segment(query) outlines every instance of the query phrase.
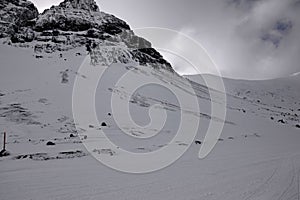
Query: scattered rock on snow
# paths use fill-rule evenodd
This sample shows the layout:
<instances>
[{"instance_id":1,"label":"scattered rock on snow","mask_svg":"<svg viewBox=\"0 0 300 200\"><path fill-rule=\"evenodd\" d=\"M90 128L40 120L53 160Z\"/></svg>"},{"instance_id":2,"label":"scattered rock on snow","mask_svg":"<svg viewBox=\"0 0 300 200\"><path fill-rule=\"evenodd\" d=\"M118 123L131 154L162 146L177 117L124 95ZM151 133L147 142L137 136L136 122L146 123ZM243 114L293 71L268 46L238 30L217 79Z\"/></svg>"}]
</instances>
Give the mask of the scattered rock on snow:
<instances>
[{"instance_id":1,"label":"scattered rock on snow","mask_svg":"<svg viewBox=\"0 0 300 200\"><path fill-rule=\"evenodd\" d=\"M64 159L68 159L79 158L89 155L81 150L76 150L78 151L70 151L60 152L57 154L49 155L51 154L45 153L41 153L27 154L15 156L13 159L17 160L24 159L28 158L29 159L36 161L44 161L51 160Z\"/></svg>"},{"instance_id":2,"label":"scattered rock on snow","mask_svg":"<svg viewBox=\"0 0 300 200\"><path fill-rule=\"evenodd\" d=\"M2 117L9 121L14 122L18 124L36 125L40 125L42 123L35 121L36 116L26 108L22 107L23 106L19 103L12 103L8 105L8 106L0 108L0 117Z\"/></svg>"},{"instance_id":3,"label":"scattered rock on snow","mask_svg":"<svg viewBox=\"0 0 300 200\"><path fill-rule=\"evenodd\" d=\"M262 137L257 133L252 134L256 137Z\"/></svg>"},{"instance_id":4,"label":"scattered rock on snow","mask_svg":"<svg viewBox=\"0 0 300 200\"><path fill-rule=\"evenodd\" d=\"M0 153L0 157L5 157L11 155L9 154L11 153L6 150L2 150Z\"/></svg>"},{"instance_id":5,"label":"scattered rock on snow","mask_svg":"<svg viewBox=\"0 0 300 200\"><path fill-rule=\"evenodd\" d=\"M50 141L49 141L45 144L48 146L52 146L56 145L54 142Z\"/></svg>"},{"instance_id":6,"label":"scattered rock on snow","mask_svg":"<svg viewBox=\"0 0 300 200\"><path fill-rule=\"evenodd\" d=\"M106 154L112 156L116 154L116 152L111 149L94 149L93 152L95 153L102 154Z\"/></svg>"},{"instance_id":7,"label":"scattered rock on snow","mask_svg":"<svg viewBox=\"0 0 300 200\"><path fill-rule=\"evenodd\" d=\"M195 140L195 144L202 144L202 142L198 140Z\"/></svg>"},{"instance_id":8,"label":"scattered rock on snow","mask_svg":"<svg viewBox=\"0 0 300 200\"><path fill-rule=\"evenodd\" d=\"M65 84L69 82L69 73L68 75L69 70L68 69L62 72L60 72L62 80L61 79L61 83Z\"/></svg>"},{"instance_id":9,"label":"scattered rock on snow","mask_svg":"<svg viewBox=\"0 0 300 200\"><path fill-rule=\"evenodd\" d=\"M280 123L284 124L288 123L285 121L287 120L281 119L277 121Z\"/></svg>"},{"instance_id":10,"label":"scattered rock on snow","mask_svg":"<svg viewBox=\"0 0 300 200\"><path fill-rule=\"evenodd\" d=\"M44 98L40 98L38 101L39 103L46 104L48 101L48 99Z\"/></svg>"}]
</instances>

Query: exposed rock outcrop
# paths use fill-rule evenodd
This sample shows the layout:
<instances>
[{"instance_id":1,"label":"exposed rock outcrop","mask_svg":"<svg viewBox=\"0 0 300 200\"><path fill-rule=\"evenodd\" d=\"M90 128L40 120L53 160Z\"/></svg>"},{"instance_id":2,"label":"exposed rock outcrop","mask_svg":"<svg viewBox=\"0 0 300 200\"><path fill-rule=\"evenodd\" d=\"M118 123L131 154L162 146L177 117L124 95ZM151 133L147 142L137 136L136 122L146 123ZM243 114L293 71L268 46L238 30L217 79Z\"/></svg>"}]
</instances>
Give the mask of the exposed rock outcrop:
<instances>
[{"instance_id":1,"label":"exposed rock outcrop","mask_svg":"<svg viewBox=\"0 0 300 200\"><path fill-rule=\"evenodd\" d=\"M100 11L98 6L94 0L66 0L60 4L60 7L68 9L76 9L90 11L94 12L98 12Z\"/></svg>"},{"instance_id":2,"label":"exposed rock outcrop","mask_svg":"<svg viewBox=\"0 0 300 200\"><path fill-rule=\"evenodd\" d=\"M121 33L123 28L128 30L131 28L125 22L113 16L100 11L99 8L94 0L66 0L57 6L53 6L49 9L45 10L38 18L35 27L35 31L41 31L57 29L64 31L84 31L95 28L100 31L107 32L111 34Z\"/></svg>"},{"instance_id":3,"label":"exposed rock outcrop","mask_svg":"<svg viewBox=\"0 0 300 200\"><path fill-rule=\"evenodd\" d=\"M28 1L24 0L1 0L0 3L0 38L5 37L7 37L13 35L26 26L30 26L30 21L38 17L38 11L34 4Z\"/></svg>"},{"instance_id":4,"label":"exposed rock outcrop","mask_svg":"<svg viewBox=\"0 0 300 200\"><path fill-rule=\"evenodd\" d=\"M133 62L137 62L142 65L151 66L157 69L165 69L174 72L171 66L156 50L152 48L150 42L140 37L136 36L127 23L120 19L112 15L100 11L99 7L94 0L65 0L57 6L53 6L49 9L46 9L43 13L39 14L36 8L31 2L24 0L12 0L14 1L3 0L0 4L0 30L2 30L0 37L10 38L12 43L25 43L34 42L34 52L39 53L45 52L50 53L57 51L63 51L84 45L92 58L92 64L97 65L109 65L116 62L124 63Z\"/></svg>"}]
</instances>

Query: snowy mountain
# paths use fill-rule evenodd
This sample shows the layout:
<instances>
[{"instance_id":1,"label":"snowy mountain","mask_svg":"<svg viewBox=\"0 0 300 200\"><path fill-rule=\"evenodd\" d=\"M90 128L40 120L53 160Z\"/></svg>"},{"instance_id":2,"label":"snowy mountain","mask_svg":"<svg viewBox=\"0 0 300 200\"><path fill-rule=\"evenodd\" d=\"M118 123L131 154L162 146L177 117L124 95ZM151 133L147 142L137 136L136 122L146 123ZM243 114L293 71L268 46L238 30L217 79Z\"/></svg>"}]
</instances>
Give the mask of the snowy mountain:
<instances>
[{"instance_id":1,"label":"snowy mountain","mask_svg":"<svg viewBox=\"0 0 300 200\"><path fill-rule=\"evenodd\" d=\"M227 114L225 121L211 114L212 97L215 102L222 105L221 92L206 87L201 75L195 76L181 77L174 71L169 63L152 47L150 42L134 34L127 23L109 14L103 13L93 0L67 0L39 14L32 3L22 0L0 1L0 25L2 33L0 41L0 131L6 131L8 156L0 157L0 199L114 199L249 199L299 199L300 153L299 143L300 139L300 77L296 76L272 80L254 81L224 79L227 100L226 105ZM156 172L137 175L119 172L105 166L92 157L84 144L104 139L97 134L101 131L119 148L112 148L105 146L94 150L102 157L121 161L127 158L122 149L137 153L150 153L162 148L171 148L172 152L187 150L185 154L172 165ZM74 119L72 94L77 81L87 85L84 91L94 90L88 83L97 79L98 72L104 72L95 90L95 102L87 100L80 115L87 119L87 124L81 124ZM211 121L224 124L222 134L212 152L203 160L198 160L198 152L202 145ZM184 129L187 135L197 132L194 140L174 139L183 117L187 119L187 125ZM85 109L94 104L99 123L95 123L86 116ZM125 112L119 115L114 114L124 110L125 104L129 107L131 117L137 125L127 123L119 124L118 120L126 121L128 117ZM153 119L159 124L165 115L167 119L160 129L146 125ZM150 80L154 83L138 87L136 91L132 91L132 87L139 86L137 80ZM191 106L184 107L179 97L169 87L180 93ZM199 128L195 131L192 126L194 120L199 120ZM112 96L116 99L119 106L113 111ZM189 98L197 100L200 111L195 108ZM130 81L120 82L128 72ZM96 133L95 137L90 137L87 133L92 130ZM202 75L209 79L216 79L211 75ZM129 163L138 167L141 163Z\"/></svg>"},{"instance_id":2,"label":"snowy mountain","mask_svg":"<svg viewBox=\"0 0 300 200\"><path fill-rule=\"evenodd\" d=\"M0 16L1 22L0 27L2 31L0 38L6 38L6 43L16 46L28 46L33 47L36 53L42 52L51 53L55 51L64 51L77 47L86 46L88 51L97 52L101 51L100 56L104 54L113 54L110 59L124 63L130 60L135 61L143 65L147 65L171 71L173 71L171 66L155 49L151 48L151 43L146 40L135 35L127 23L119 19L114 16L100 11L94 0L81 1L70 0L66 0L57 6L53 6L49 9L45 10L42 14L38 14L37 10L32 3L23 0L10 2L4 1L0 5L2 9ZM103 64L111 64L106 58Z\"/></svg>"}]
</instances>

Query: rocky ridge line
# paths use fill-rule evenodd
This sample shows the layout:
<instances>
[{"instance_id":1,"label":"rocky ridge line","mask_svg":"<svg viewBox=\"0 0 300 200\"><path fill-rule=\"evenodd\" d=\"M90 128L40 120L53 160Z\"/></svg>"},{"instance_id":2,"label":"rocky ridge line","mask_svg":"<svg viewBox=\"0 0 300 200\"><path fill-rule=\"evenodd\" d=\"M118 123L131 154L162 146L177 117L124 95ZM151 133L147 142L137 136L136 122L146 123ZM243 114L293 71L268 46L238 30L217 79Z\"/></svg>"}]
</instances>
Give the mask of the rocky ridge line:
<instances>
[{"instance_id":1,"label":"rocky ridge line","mask_svg":"<svg viewBox=\"0 0 300 200\"><path fill-rule=\"evenodd\" d=\"M57 51L63 51L82 46L86 46L87 51L94 57L94 64L108 65L114 62L118 62L125 63L134 61L142 65L151 66L158 69L165 69L169 71L174 72L171 66L152 46L150 42L140 37L136 36L127 23L114 16L101 11L94 0L65 0L57 6L53 6L40 14L34 4L26 0L2 0L0 3L0 38L5 38L5 43L15 45L32 46L37 54L42 52L51 53Z\"/></svg>"}]
</instances>

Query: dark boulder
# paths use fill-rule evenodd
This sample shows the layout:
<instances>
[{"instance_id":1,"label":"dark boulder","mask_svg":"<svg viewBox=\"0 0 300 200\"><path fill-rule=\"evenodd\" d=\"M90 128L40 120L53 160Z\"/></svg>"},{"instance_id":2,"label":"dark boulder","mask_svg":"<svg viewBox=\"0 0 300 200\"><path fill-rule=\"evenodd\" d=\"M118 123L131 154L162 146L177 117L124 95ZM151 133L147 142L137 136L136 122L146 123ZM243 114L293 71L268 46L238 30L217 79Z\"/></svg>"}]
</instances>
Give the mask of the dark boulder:
<instances>
[{"instance_id":1,"label":"dark boulder","mask_svg":"<svg viewBox=\"0 0 300 200\"><path fill-rule=\"evenodd\" d=\"M281 119L277 121L280 123L284 124L288 123L285 121L287 120Z\"/></svg>"},{"instance_id":2,"label":"dark boulder","mask_svg":"<svg viewBox=\"0 0 300 200\"><path fill-rule=\"evenodd\" d=\"M198 140L195 140L195 144L202 144L202 142Z\"/></svg>"},{"instance_id":3,"label":"dark boulder","mask_svg":"<svg viewBox=\"0 0 300 200\"><path fill-rule=\"evenodd\" d=\"M48 146L52 146L56 145L54 142L50 141L49 141L45 144Z\"/></svg>"},{"instance_id":4,"label":"dark boulder","mask_svg":"<svg viewBox=\"0 0 300 200\"><path fill-rule=\"evenodd\" d=\"M0 153L0 157L5 157L10 155L10 151L9 153L8 151L3 149Z\"/></svg>"}]
</instances>

